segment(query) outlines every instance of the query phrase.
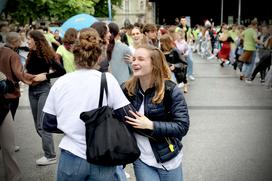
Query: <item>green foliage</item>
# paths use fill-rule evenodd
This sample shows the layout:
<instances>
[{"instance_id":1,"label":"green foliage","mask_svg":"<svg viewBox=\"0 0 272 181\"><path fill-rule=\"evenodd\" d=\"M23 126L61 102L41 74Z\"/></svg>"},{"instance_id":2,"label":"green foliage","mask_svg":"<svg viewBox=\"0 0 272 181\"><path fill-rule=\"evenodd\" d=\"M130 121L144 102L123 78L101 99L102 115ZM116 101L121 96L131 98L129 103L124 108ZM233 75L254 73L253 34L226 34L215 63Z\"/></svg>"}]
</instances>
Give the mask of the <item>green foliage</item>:
<instances>
[{"instance_id":1,"label":"green foliage","mask_svg":"<svg viewBox=\"0 0 272 181\"><path fill-rule=\"evenodd\" d=\"M97 17L107 17L109 16L108 11L108 0L101 0L96 4L95 8L95 12L94 16ZM114 5L118 6L120 7L122 3L122 0L111 0L111 4ZM115 12L112 8L112 16L116 15L115 14Z\"/></svg>"},{"instance_id":2,"label":"green foliage","mask_svg":"<svg viewBox=\"0 0 272 181\"><path fill-rule=\"evenodd\" d=\"M61 21L63 21L74 15L81 13L85 13L93 15L96 17L108 17L108 0L9 0L6 8L4 12L11 17L13 21L17 21L21 24L30 23L31 21L48 19L50 20L55 19ZM120 6L122 1L123 0L111 0L112 5ZM114 16L114 10L113 13Z\"/></svg>"}]
</instances>

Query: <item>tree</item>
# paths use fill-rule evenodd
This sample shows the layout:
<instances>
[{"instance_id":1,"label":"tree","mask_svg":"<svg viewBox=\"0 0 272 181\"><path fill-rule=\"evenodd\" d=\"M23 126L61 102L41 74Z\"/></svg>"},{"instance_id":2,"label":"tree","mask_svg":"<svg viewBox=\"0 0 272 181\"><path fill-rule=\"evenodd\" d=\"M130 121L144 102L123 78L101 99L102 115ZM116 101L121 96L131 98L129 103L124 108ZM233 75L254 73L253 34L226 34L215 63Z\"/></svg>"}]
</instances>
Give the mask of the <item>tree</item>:
<instances>
[{"instance_id":1,"label":"tree","mask_svg":"<svg viewBox=\"0 0 272 181\"><path fill-rule=\"evenodd\" d=\"M95 7L95 12L94 16L97 17L107 17L109 16L108 11L108 0L102 0L98 1L98 2ZM111 4L114 5L118 6L120 7L122 3L122 0L111 0ZM114 17L115 14L115 11L113 9L112 13Z\"/></svg>"},{"instance_id":2,"label":"tree","mask_svg":"<svg viewBox=\"0 0 272 181\"><path fill-rule=\"evenodd\" d=\"M81 13L85 13L99 17L108 17L108 3L107 5L108 0L22 0L9 0L5 9L4 12L11 17L13 21L17 21L21 24L30 23L34 20L39 20L50 19L48 20L56 19L60 21L63 21L74 15ZM122 1L123 0L111 0L113 5L120 6Z\"/></svg>"}]
</instances>

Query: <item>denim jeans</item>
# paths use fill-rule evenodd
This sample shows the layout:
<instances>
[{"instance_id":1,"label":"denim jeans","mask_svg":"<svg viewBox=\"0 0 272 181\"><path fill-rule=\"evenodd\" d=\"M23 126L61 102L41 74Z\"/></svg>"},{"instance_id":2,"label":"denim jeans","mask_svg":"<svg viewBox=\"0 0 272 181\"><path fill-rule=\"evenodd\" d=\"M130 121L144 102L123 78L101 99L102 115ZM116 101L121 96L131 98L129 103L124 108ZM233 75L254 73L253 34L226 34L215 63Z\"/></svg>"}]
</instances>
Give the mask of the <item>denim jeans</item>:
<instances>
[{"instance_id":1,"label":"denim jeans","mask_svg":"<svg viewBox=\"0 0 272 181\"><path fill-rule=\"evenodd\" d=\"M256 52L257 51L253 52L250 63L244 63L242 69L242 75L244 75L244 77L248 78L250 77L252 72L253 72L253 68L255 64Z\"/></svg>"},{"instance_id":2,"label":"denim jeans","mask_svg":"<svg viewBox=\"0 0 272 181\"><path fill-rule=\"evenodd\" d=\"M190 49L189 52L187 59L186 59L188 64L187 69L187 76L189 76L193 75L193 65L192 52Z\"/></svg>"},{"instance_id":3,"label":"denim jeans","mask_svg":"<svg viewBox=\"0 0 272 181\"><path fill-rule=\"evenodd\" d=\"M30 86L29 89L29 99L32 113L34 120L35 127L37 132L42 139L42 147L44 152L44 156L47 158L52 158L56 157L56 155L54 147L54 143L52 133L49 133L43 130L42 125L42 111L46 101L51 85L49 82L43 82L35 86Z\"/></svg>"},{"instance_id":4,"label":"denim jeans","mask_svg":"<svg viewBox=\"0 0 272 181\"><path fill-rule=\"evenodd\" d=\"M114 181L127 181L127 180L124 169L123 170L123 166L117 166L116 168L116 172L114 174Z\"/></svg>"},{"instance_id":5,"label":"denim jeans","mask_svg":"<svg viewBox=\"0 0 272 181\"><path fill-rule=\"evenodd\" d=\"M171 170L166 170L149 166L147 165L139 159L133 163L134 167L135 177L136 175L136 180L141 181L183 181L183 175L181 166L175 169Z\"/></svg>"},{"instance_id":6,"label":"denim jeans","mask_svg":"<svg viewBox=\"0 0 272 181\"><path fill-rule=\"evenodd\" d=\"M62 149L61 152L59 161L58 165L57 176L57 181L112 181L114 176L114 172L116 171L116 166L107 166L95 165L87 162L87 160L81 158L67 151Z\"/></svg>"}]
</instances>

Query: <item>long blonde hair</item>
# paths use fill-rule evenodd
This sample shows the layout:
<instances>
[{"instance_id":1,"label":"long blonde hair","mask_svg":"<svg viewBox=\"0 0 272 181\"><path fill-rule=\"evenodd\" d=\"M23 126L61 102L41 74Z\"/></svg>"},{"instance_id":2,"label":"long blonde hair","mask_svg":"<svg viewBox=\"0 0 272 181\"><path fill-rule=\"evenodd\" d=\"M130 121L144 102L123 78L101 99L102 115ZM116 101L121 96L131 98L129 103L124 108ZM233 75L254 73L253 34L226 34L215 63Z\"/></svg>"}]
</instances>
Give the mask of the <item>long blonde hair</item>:
<instances>
[{"instance_id":1,"label":"long blonde hair","mask_svg":"<svg viewBox=\"0 0 272 181\"><path fill-rule=\"evenodd\" d=\"M154 104L158 104L163 100L164 96L165 86L164 84L165 80L170 80L171 76L171 72L168 65L164 55L161 50L153 46L147 45L143 45L138 47L138 48L142 48L148 50L150 53L151 63L153 67L151 80L153 81L152 84L155 88L155 94L153 98L152 97L152 101ZM129 97L130 96L132 96L136 94L136 87L139 80L139 78L134 76L132 76L132 78L125 83L125 88L127 89Z\"/></svg>"}]
</instances>

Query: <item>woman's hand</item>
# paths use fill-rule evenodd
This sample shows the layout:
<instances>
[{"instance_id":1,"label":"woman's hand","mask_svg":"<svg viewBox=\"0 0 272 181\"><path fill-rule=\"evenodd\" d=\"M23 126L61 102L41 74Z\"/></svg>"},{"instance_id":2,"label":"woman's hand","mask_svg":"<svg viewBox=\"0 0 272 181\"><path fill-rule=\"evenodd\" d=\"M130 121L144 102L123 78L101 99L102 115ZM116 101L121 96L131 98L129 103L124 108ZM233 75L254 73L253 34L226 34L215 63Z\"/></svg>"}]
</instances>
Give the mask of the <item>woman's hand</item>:
<instances>
[{"instance_id":1,"label":"woman's hand","mask_svg":"<svg viewBox=\"0 0 272 181\"><path fill-rule=\"evenodd\" d=\"M131 64L133 61L133 56L128 54L126 54L125 56L124 54L124 59L126 63Z\"/></svg>"},{"instance_id":2,"label":"woman's hand","mask_svg":"<svg viewBox=\"0 0 272 181\"><path fill-rule=\"evenodd\" d=\"M170 67L169 67L171 71L174 71L175 67L172 63Z\"/></svg>"},{"instance_id":3,"label":"woman's hand","mask_svg":"<svg viewBox=\"0 0 272 181\"><path fill-rule=\"evenodd\" d=\"M138 112L129 111L135 118L130 117L126 116L124 117L128 120L126 122L130 124L131 126L132 124L132 127L140 129L148 129L153 130L154 126L152 121L150 121L147 117L143 115Z\"/></svg>"},{"instance_id":4,"label":"woman's hand","mask_svg":"<svg viewBox=\"0 0 272 181\"><path fill-rule=\"evenodd\" d=\"M46 80L47 80L46 75L48 73L39 73L41 74L37 74L33 80L35 82L40 82Z\"/></svg>"}]
</instances>

